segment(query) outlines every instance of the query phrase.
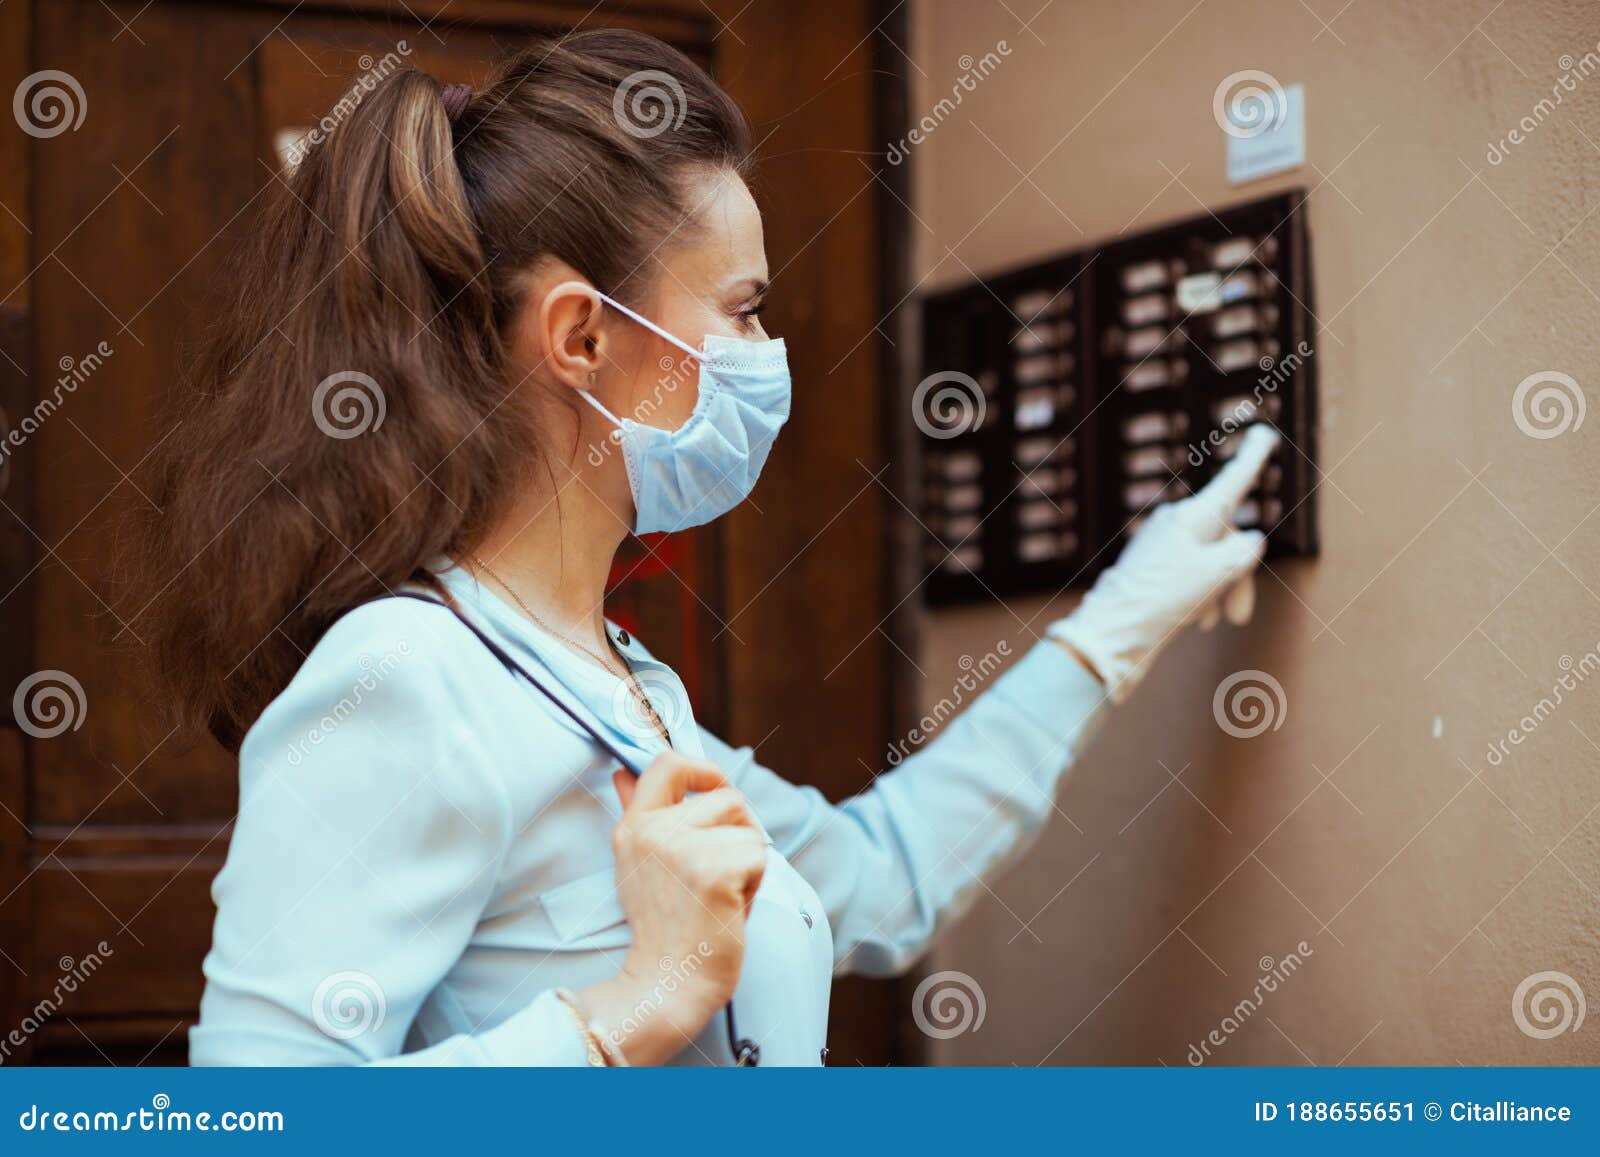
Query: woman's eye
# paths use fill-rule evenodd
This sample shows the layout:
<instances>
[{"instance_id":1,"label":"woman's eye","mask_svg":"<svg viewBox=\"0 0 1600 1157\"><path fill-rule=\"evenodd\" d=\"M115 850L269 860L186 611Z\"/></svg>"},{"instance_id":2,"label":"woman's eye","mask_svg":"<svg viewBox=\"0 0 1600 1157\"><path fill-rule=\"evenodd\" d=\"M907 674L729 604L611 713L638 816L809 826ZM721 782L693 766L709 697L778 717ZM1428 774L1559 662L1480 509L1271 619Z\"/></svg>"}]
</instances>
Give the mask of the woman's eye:
<instances>
[{"instance_id":1,"label":"woman's eye","mask_svg":"<svg viewBox=\"0 0 1600 1157\"><path fill-rule=\"evenodd\" d=\"M766 302L761 302L744 308L739 311L739 316L743 322L747 325L753 324L755 319L766 310Z\"/></svg>"}]
</instances>

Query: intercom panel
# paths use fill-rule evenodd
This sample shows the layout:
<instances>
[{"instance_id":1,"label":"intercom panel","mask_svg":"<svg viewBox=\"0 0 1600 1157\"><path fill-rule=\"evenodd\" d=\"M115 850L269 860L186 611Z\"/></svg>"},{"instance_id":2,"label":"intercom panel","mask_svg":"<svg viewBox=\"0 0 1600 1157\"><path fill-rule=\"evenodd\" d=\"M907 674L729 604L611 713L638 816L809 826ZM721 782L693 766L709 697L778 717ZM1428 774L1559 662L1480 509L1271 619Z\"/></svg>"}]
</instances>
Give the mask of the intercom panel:
<instances>
[{"instance_id":1,"label":"intercom panel","mask_svg":"<svg viewBox=\"0 0 1600 1157\"><path fill-rule=\"evenodd\" d=\"M945 603L1086 585L1114 556L1154 505L1192 493L1230 457L1247 425L1268 421L1285 435L1258 488L1240 508L1237 523L1266 530L1270 556L1316 554L1316 341L1303 192L1294 192L1195 217L1088 250L1068 253L931 296L923 306L923 372L912 401L923 450L926 591L929 602Z\"/></svg>"}]
</instances>

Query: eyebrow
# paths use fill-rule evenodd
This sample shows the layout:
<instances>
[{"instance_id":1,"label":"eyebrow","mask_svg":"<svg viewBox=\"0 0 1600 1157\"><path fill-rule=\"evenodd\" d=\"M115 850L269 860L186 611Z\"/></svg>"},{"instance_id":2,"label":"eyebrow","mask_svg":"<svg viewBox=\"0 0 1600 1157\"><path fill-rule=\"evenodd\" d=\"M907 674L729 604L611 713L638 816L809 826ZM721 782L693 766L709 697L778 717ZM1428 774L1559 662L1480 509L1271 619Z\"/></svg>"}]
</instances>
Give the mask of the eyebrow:
<instances>
[{"instance_id":1,"label":"eyebrow","mask_svg":"<svg viewBox=\"0 0 1600 1157\"><path fill-rule=\"evenodd\" d=\"M750 287L752 291L751 296L762 296L768 291L769 283L765 278L748 277L736 281L730 286L730 290L746 286Z\"/></svg>"}]
</instances>

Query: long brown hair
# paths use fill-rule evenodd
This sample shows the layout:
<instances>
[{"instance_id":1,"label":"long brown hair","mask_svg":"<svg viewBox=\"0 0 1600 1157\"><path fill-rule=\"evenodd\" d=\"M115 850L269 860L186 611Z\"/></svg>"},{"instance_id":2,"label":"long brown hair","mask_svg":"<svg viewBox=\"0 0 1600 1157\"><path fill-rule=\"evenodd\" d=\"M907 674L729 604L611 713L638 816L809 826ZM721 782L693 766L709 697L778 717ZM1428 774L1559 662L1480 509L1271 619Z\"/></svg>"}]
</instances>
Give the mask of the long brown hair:
<instances>
[{"instance_id":1,"label":"long brown hair","mask_svg":"<svg viewBox=\"0 0 1600 1157\"><path fill-rule=\"evenodd\" d=\"M471 550L540 461L539 383L512 380L503 333L519 309L520 279L541 257L559 257L620 300L637 297L651 275L647 257L685 222L684 169L695 164L746 168L749 132L737 107L697 65L656 38L624 31L592 31L530 45L506 63L451 122L438 81L408 66L348 95L325 124L344 114L274 195L235 265L233 282L189 372L160 461L159 514L143 532L134 574L146 604L136 628L149 643L157 680L180 725L206 729L232 749L327 628L350 608L423 573L428 560Z\"/></svg>"}]
</instances>

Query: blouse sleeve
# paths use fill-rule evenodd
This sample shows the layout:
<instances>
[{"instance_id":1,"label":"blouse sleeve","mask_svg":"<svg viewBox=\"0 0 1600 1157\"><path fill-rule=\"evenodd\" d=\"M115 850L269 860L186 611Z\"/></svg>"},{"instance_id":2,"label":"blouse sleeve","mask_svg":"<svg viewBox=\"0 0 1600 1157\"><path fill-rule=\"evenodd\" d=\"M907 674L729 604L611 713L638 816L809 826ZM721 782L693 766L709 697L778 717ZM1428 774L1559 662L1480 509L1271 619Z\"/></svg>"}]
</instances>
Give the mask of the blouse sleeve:
<instances>
[{"instance_id":1,"label":"blouse sleeve","mask_svg":"<svg viewBox=\"0 0 1600 1157\"><path fill-rule=\"evenodd\" d=\"M587 1054L578 1027L553 992L543 992L494 1028L450 1037L403 1055L417 1013L460 957L491 895L512 834L510 802L455 689L485 677L474 653L449 646L449 631L460 630L449 612L408 600L386 600L357 610L336 624L248 734L240 754L240 807L226 861L212 888L216 916L199 1023L190 1034L194 1065L583 1065Z\"/></svg>"},{"instance_id":2,"label":"blouse sleeve","mask_svg":"<svg viewBox=\"0 0 1600 1157\"><path fill-rule=\"evenodd\" d=\"M969 907L981 884L1029 846L1052 809L1059 781L1099 729L1107 712L1102 685L1057 644L1039 642L928 743L851 800L833 806L815 788L794 786L755 761L749 748L735 749L703 732L706 756L723 767L743 791L776 845L820 895L834 930L836 971L888 976L905 970L926 950L935 936Z\"/></svg>"}]
</instances>

